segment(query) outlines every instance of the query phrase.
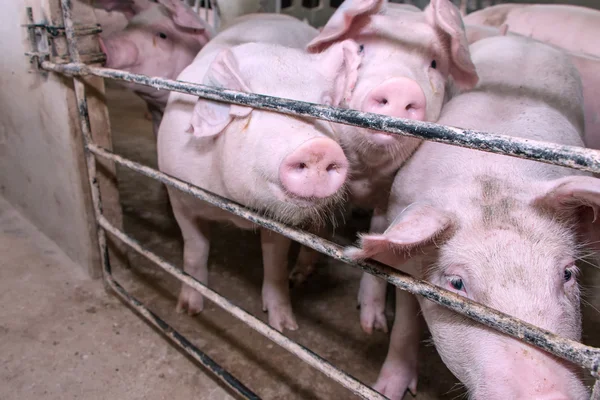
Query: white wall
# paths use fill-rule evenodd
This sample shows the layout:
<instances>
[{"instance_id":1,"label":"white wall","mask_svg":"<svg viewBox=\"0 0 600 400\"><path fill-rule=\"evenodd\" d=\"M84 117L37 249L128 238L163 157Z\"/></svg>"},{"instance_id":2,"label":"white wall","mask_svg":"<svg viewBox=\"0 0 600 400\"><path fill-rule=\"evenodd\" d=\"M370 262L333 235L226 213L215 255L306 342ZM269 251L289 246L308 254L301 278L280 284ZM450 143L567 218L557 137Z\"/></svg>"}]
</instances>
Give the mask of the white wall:
<instances>
[{"instance_id":1,"label":"white wall","mask_svg":"<svg viewBox=\"0 0 600 400\"><path fill-rule=\"evenodd\" d=\"M64 250L68 256L94 276L99 276L98 248L94 238L95 233L94 220L89 201L89 190L83 162L82 150L71 80L55 74L50 74L45 78L38 73L30 73L29 59L24 54L30 48L26 28L20 26L26 23L26 7L31 5L36 21L56 15L58 0L12 0L3 2L0 17L0 139L0 193ZM103 83L96 79L97 96L103 92ZM95 121L96 126L102 125L96 114ZM117 223L120 224L120 210L117 210Z\"/></svg>"}]
</instances>

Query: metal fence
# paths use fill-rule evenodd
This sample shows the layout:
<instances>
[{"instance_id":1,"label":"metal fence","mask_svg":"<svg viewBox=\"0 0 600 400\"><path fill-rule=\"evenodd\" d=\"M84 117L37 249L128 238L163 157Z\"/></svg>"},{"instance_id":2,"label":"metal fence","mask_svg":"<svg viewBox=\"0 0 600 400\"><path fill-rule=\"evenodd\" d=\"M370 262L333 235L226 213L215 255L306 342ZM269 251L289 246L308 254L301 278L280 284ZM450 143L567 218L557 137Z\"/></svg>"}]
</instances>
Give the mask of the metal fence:
<instances>
[{"instance_id":1,"label":"metal fence","mask_svg":"<svg viewBox=\"0 0 600 400\"><path fill-rule=\"evenodd\" d=\"M96 158L109 160L185 192L193 196L271 230L347 264L383 279L401 289L428 299L476 321L587 369L596 380L591 399L600 399L600 350L572 340L562 338L542 329L423 281L409 276L383 264L373 261L354 261L345 256L340 246L312 234L269 219L232 201L148 167L122 157L94 143L91 136L85 85L80 78L89 75L138 83L156 88L187 93L204 98L293 115L310 117L402 135L563 166L600 174L600 151L536 141L397 118L262 95L224 90L201 85L134 74L118 70L89 66L83 62L98 62L99 56L83 59L77 47L77 36L99 33L97 27L74 27L71 15L70 0L61 0L64 26L54 27L34 23L31 9L28 10L30 41L33 50L27 54L36 68L73 77L76 98L95 215L104 279L110 288L171 340L212 372L234 391L244 398L255 399L260 398L124 289L113 276L106 241L107 232L167 272L196 290L223 309L359 396L366 399L384 399L385 397L245 311L178 268L146 249L135 240L112 224L103 216L100 190L96 176ZM46 41L48 36L66 35L70 59L51 61Z\"/></svg>"}]
</instances>

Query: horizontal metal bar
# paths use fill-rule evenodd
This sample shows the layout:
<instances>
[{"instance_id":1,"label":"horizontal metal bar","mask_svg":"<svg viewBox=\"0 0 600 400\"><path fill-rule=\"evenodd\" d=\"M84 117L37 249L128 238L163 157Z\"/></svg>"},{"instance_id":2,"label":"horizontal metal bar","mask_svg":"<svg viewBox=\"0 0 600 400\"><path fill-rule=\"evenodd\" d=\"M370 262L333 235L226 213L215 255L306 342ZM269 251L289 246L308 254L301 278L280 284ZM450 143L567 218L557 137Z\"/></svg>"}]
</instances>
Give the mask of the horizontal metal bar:
<instances>
[{"instance_id":1,"label":"horizontal metal bar","mask_svg":"<svg viewBox=\"0 0 600 400\"><path fill-rule=\"evenodd\" d=\"M308 349L293 341L252 315L245 311L178 268L169 263L157 255L143 248L137 241L118 229L102 216L98 220L101 227L170 274L199 292L205 297L223 309L255 330L317 369L329 377L355 393L364 399L385 400L384 396L342 371Z\"/></svg>"},{"instance_id":2,"label":"horizontal metal bar","mask_svg":"<svg viewBox=\"0 0 600 400\"><path fill-rule=\"evenodd\" d=\"M175 178L156 170L124 158L94 144L90 144L87 149L98 156L112 161L166 184L259 225L276 232L338 260L359 268L413 294L419 295L506 334L526 342L590 370L593 375L597 377L600 366L600 350L572 340L566 339L510 316L418 279L413 278L390 267L375 261L355 261L345 256L342 247L317 236L269 219L237 203L193 185Z\"/></svg>"},{"instance_id":3,"label":"horizontal metal bar","mask_svg":"<svg viewBox=\"0 0 600 400\"><path fill-rule=\"evenodd\" d=\"M372 113L366 113L354 110L337 108L311 103L257 94L239 92L185 82L141 75L118 70L89 66L79 63L64 64L60 65L42 60L40 68L69 75L92 75L131 82L153 87L186 93L213 100L233 103L293 115L312 117L373 130L377 130L393 134L407 136L479 150L558 165L591 172L600 172L600 151L520 138L446 126L433 123L396 118Z\"/></svg>"},{"instance_id":4,"label":"horizontal metal bar","mask_svg":"<svg viewBox=\"0 0 600 400\"><path fill-rule=\"evenodd\" d=\"M50 35L55 37L65 35L65 26L56 26L48 25L40 23L31 23L21 25L30 29L42 29L47 31ZM82 36L96 34L101 33L102 29L100 25L96 24L97 25L81 26L75 27L73 32L75 36Z\"/></svg>"},{"instance_id":5,"label":"horizontal metal bar","mask_svg":"<svg viewBox=\"0 0 600 400\"><path fill-rule=\"evenodd\" d=\"M104 280L114 292L133 308L137 313L158 329L168 338L172 341L198 362L213 373L231 389L246 399L260 400L260 398L227 371L194 345L162 319L146 307L137 299L125 290L113 277L109 270L104 273Z\"/></svg>"}]
</instances>

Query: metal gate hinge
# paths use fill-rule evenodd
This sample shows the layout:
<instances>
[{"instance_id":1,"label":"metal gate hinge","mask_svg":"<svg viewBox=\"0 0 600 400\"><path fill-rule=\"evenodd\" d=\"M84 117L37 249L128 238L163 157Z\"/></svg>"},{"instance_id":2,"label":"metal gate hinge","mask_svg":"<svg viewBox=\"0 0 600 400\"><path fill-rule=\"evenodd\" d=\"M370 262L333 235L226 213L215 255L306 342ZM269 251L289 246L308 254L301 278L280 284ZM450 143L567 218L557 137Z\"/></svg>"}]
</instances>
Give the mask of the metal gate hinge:
<instances>
[{"instance_id":1,"label":"metal gate hinge","mask_svg":"<svg viewBox=\"0 0 600 400\"><path fill-rule=\"evenodd\" d=\"M43 22L34 22L32 7L27 7L26 10L28 23L21 26L27 28L31 50L25 53L30 59L34 71L44 75L48 73L40 68L40 64L44 61L51 61L57 64L63 64L73 62L68 55L58 55L53 48L54 39L65 36L65 27L50 24ZM98 24L93 25L83 25L75 27L74 32L75 36L84 36L98 34L102 32L102 27ZM81 54L81 62L88 64L100 63L106 61L106 55L100 52Z\"/></svg>"}]
</instances>

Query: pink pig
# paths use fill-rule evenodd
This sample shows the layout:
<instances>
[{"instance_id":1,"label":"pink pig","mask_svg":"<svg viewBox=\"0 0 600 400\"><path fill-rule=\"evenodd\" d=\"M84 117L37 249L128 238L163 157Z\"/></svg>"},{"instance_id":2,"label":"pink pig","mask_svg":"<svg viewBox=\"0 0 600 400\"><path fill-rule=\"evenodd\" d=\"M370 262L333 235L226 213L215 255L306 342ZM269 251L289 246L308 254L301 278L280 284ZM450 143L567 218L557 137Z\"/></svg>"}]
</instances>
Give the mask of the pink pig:
<instances>
[{"instance_id":1,"label":"pink pig","mask_svg":"<svg viewBox=\"0 0 600 400\"><path fill-rule=\"evenodd\" d=\"M600 50L597 45L598 37L600 37L600 11L593 9L579 6L555 4L501 4L485 8L472 13L464 17L465 24L499 27L504 24L508 26L510 31L544 42L549 43L575 53L580 53L600 58Z\"/></svg>"},{"instance_id":2,"label":"pink pig","mask_svg":"<svg viewBox=\"0 0 600 400\"><path fill-rule=\"evenodd\" d=\"M595 210L600 204L600 180L568 168L425 141L395 177L386 218L389 227L382 233L372 233L362 236L359 249L351 248L347 252L357 258L372 257L434 284L572 340L581 340L580 294L575 263L581 255L581 242L590 242L590 238L580 233L598 231L593 224ZM480 76L478 87L454 97L444 108L438 123L566 145L582 146L583 111L581 83L576 69L564 53L544 44L515 36L485 38L471 46L471 54ZM472 399L586 399L587 393L573 366L537 349L480 325L437 304L418 297L420 308L444 363L463 382ZM401 399L406 389L416 391L419 332L418 325L419 307L414 296L398 290L395 319L389 351L375 388L392 399Z\"/></svg>"},{"instance_id":3,"label":"pink pig","mask_svg":"<svg viewBox=\"0 0 600 400\"><path fill-rule=\"evenodd\" d=\"M464 29L459 11L449 0L434 0L422 11L411 5L388 4L388 0L346 0L331 18L321 32L308 46L308 51L317 52L341 40L352 39L361 45L363 56L356 87L350 99L343 105L349 108L397 117L425 121L437 121L443 104L449 97L447 86L450 80L462 88L471 88L477 83L478 77L470 56ZM338 125L339 137L350 163L349 199L352 205L375 210L371 225L371 231L382 231L387 198L395 173L422 142L418 139L394 136L345 125ZM361 325L368 334L374 329L387 330L384 314L385 297L374 297L386 283L365 273L362 280L359 301L361 308ZM313 269L315 257L306 256L309 252L303 247L294 275L304 277Z\"/></svg>"},{"instance_id":4,"label":"pink pig","mask_svg":"<svg viewBox=\"0 0 600 400\"><path fill-rule=\"evenodd\" d=\"M583 85L585 116L585 128L584 141L587 146L594 149L600 149L600 58L590 55L567 50L569 49L562 49L570 57L571 61L577 68L581 78ZM479 25L466 25L467 38L470 44L487 37L491 37L508 34L515 35L513 31L513 26L503 25L499 28L491 26ZM517 27L516 32L520 31ZM582 41L586 38L582 37Z\"/></svg>"},{"instance_id":5,"label":"pink pig","mask_svg":"<svg viewBox=\"0 0 600 400\"><path fill-rule=\"evenodd\" d=\"M172 92L158 136L159 167L162 171L250 207L289 224L319 222L343 196L348 167L348 162L341 147L332 138L331 124L321 121L294 117L247 107L205 100L189 95ZM240 91L257 93L337 106L348 97L355 84L360 58L358 45L350 40L339 43L320 54L307 54L301 49L316 35L316 30L294 18L281 15L255 14L241 18L214 38L179 76L180 80L205 84ZM169 188L169 193L174 213L184 238L184 270L202 282L207 283L207 260L210 243L209 220L228 221L244 229L255 229L254 224ZM297 328L290 301L287 274L287 257L290 240L263 228L261 235L264 268L263 307L268 313L270 325L279 330ZM203 297L185 284L179 296L177 309L193 314L203 310Z\"/></svg>"},{"instance_id":6,"label":"pink pig","mask_svg":"<svg viewBox=\"0 0 600 400\"><path fill-rule=\"evenodd\" d=\"M105 66L134 73L171 79L175 79L184 68L189 65L201 49L214 35L212 28L197 15L193 10L180 0L159 0L158 4L145 0L127 1L101 0L96 2L109 11L121 11L130 19L124 30L114 32L99 39L102 51L107 55ZM152 116L154 132L156 134L168 99L169 91L156 89L146 86L121 81L123 86L133 91L145 101Z\"/></svg>"}]
</instances>

